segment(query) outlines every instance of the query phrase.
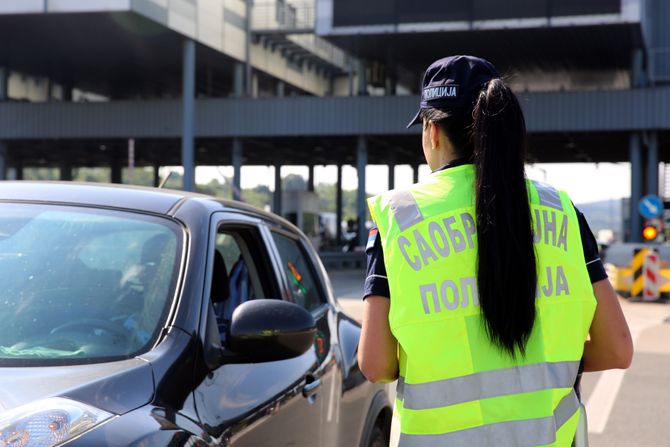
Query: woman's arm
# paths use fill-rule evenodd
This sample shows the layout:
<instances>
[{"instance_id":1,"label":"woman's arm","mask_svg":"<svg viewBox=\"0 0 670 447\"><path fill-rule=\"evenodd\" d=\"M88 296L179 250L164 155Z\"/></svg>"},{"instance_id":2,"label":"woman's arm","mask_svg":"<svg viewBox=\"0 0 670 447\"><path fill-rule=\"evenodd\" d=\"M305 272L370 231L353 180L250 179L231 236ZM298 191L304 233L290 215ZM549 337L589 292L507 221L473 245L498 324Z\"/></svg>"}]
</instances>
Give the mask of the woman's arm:
<instances>
[{"instance_id":1,"label":"woman's arm","mask_svg":"<svg viewBox=\"0 0 670 447\"><path fill-rule=\"evenodd\" d=\"M630 366L633 354L633 345L630 332L616 294L608 279L604 279L593 284L593 288L597 303L595 314L589 332L591 339L585 342L584 357L584 371L589 372L617 368L624 369Z\"/></svg>"},{"instance_id":2,"label":"woman's arm","mask_svg":"<svg viewBox=\"0 0 670 447\"><path fill-rule=\"evenodd\" d=\"M361 337L359 342L358 355L359 366L362 372L369 381L383 383L392 382L398 378L397 342L390 330L388 319L390 304L390 298L376 295L372 295L365 298Z\"/></svg>"}]
</instances>

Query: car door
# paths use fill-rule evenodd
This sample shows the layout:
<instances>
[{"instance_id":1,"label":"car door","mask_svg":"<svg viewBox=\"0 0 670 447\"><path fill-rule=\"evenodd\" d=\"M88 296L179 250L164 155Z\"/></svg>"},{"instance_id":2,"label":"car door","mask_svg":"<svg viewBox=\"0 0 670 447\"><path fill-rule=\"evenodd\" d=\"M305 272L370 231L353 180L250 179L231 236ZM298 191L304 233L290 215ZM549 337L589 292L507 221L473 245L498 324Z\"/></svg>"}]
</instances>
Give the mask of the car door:
<instances>
[{"instance_id":1,"label":"car door","mask_svg":"<svg viewBox=\"0 0 670 447\"><path fill-rule=\"evenodd\" d=\"M314 375L318 362L316 350L310 350L294 359L262 363L226 363L212 371L195 389L194 398L201 423L218 444L238 447L279 446L320 446L318 433L321 416L321 403L311 390L319 387ZM212 223L208 261L208 273L211 283L206 292L211 301L209 311L215 315L220 333L220 343L225 347L225 330L235 306L249 299L287 299L282 273L276 269L275 251L259 220L234 213L216 213Z\"/></svg>"},{"instance_id":2,"label":"car door","mask_svg":"<svg viewBox=\"0 0 670 447\"><path fill-rule=\"evenodd\" d=\"M312 313L317 325L317 333L315 343L315 350L318 362L312 372L314 397L321 406L322 415L319 427L309 427L310 431L315 428L319 431L313 435L320 437L321 446L339 446L337 436L340 410L339 405L341 397L342 377L338 368L337 345L336 318L326 296L326 288L312 260L316 255L306 239L294 232L275 227L270 229L270 235L275 245L279 268L283 272L285 292L289 299Z\"/></svg>"}]
</instances>

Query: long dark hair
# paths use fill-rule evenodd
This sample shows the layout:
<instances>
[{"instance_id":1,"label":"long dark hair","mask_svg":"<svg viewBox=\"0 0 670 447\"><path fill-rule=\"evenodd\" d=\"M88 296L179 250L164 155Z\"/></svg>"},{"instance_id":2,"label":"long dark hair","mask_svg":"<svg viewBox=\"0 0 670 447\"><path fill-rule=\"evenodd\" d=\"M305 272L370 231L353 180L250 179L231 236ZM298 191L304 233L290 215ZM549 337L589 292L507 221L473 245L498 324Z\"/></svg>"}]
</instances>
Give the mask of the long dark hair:
<instances>
[{"instance_id":1,"label":"long dark hair","mask_svg":"<svg viewBox=\"0 0 670 447\"><path fill-rule=\"evenodd\" d=\"M428 110L422 115L429 121L435 121L443 129L453 145L458 156L470 158L476 169L476 213L478 248L477 275L479 298L486 333L493 344L513 357L520 355L525 356L525 347L533 329L536 313L535 301L537 282L536 259L533 240L532 223L524 167L526 152L526 127L520 104L511 89L500 79L493 79L482 89L471 110L447 114L436 110Z\"/></svg>"}]
</instances>

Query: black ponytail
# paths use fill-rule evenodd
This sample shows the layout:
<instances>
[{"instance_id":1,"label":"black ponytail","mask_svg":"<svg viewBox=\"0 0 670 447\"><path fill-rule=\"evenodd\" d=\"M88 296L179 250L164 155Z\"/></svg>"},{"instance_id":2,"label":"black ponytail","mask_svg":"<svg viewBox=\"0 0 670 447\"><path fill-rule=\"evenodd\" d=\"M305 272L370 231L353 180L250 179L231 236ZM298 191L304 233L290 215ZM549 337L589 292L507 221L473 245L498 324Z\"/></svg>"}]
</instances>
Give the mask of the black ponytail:
<instances>
[{"instance_id":1,"label":"black ponytail","mask_svg":"<svg viewBox=\"0 0 670 447\"><path fill-rule=\"evenodd\" d=\"M423 109L421 116L427 122L434 122L442 128L452 144L457 156L474 163L476 167L476 212L478 247L477 272L480 305L486 332L493 344L513 357L525 354L525 347L533 328L536 314L535 301L537 282L536 260L533 240L531 215L525 179L526 133L524 117L516 96L501 79L492 79L481 91L471 110L454 110L447 112L435 109Z\"/></svg>"},{"instance_id":2,"label":"black ponytail","mask_svg":"<svg viewBox=\"0 0 670 447\"><path fill-rule=\"evenodd\" d=\"M476 168L476 212L478 247L477 275L480 304L486 331L493 344L514 357L518 354L525 355L525 347L533 329L536 313L535 301L537 282L536 260L533 241L531 216L524 168L526 145L526 129L523 114L517 98L508 86L500 79L492 79L481 92L473 107L471 131L473 158Z\"/></svg>"}]
</instances>

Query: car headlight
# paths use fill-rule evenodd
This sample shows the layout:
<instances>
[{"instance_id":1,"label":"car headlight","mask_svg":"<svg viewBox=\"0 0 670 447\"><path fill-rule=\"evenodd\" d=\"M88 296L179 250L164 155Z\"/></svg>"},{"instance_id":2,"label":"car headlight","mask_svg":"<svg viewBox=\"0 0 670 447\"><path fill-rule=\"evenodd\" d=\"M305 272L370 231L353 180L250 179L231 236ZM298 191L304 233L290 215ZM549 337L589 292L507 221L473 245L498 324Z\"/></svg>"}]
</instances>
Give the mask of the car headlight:
<instances>
[{"instance_id":1,"label":"car headlight","mask_svg":"<svg viewBox=\"0 0 670 447\"><path fill-rule=\"evenodd\" d=\"M48 398L4 412L0 414L0 445L11 447L52 447L60 445L78 436L112 417L113 414L79 402L63 398Z\"/></svg>"}]
</instances>

